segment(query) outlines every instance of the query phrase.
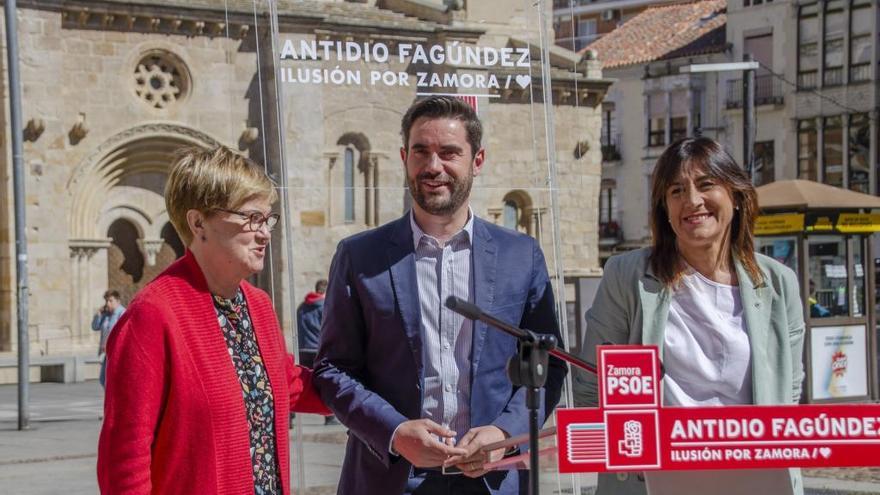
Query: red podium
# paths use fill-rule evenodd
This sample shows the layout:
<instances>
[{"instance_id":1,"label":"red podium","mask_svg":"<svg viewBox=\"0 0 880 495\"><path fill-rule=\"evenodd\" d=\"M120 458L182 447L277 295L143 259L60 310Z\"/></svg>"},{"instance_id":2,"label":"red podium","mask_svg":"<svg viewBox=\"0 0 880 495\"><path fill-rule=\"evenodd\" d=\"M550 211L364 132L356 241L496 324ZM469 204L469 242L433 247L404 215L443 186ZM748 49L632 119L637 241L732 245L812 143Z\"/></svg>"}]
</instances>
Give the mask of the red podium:
<instances>
[{"instance_id":1,"label":"red podium","mask_svg":"<svg viewBox=\"0 0 880 495\"><path fill-rule=\"evenodd\" d=\"M661 370L658 351L655 346L602 346L597 350L600 406L596 408L558 409L557 414L559 471L563 473L668 470L745 469L795 467L836 467L877 465L880 454L880 405L811 405L700 407L696 408L664 407L662 403Z\"/></svg>"}]
</instances>

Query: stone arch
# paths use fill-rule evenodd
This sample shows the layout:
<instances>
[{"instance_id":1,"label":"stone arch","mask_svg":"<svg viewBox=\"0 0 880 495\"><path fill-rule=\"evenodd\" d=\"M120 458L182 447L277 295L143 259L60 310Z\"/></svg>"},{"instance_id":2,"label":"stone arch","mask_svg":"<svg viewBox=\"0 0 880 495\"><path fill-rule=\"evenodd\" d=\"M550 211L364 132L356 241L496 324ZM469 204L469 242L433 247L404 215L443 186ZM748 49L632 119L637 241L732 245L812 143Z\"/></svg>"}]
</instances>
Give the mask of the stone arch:
<instances>
[{"instance_id":1,"label":"stone arch","mask_svg":"<svg viewBox=\"0 0 880 495\"><path fill-rule=\"evenodd\" d=\"M542 217L545 213L545 209L536 205L530 194L526 190L510 190L502 197L501 204L488 210L495 223L518 231L534 237L540 241Z\"/></svg>"},{"instance_id":2,"label":"stone arch","mask_svg":"<svg viewBox=\"0 0 880 495\"><path fill-rule=\"evenodd\" d=\"M379 225L379 196L378 192L379 182L378 156L371 153L371 144L366 135L360 132L344 132L336 142L337 149L331 155L328 173L330 216L331 224L360 223L368 227ZM349 156L353 156L354 170L349 170ZM350 205L354 205L353 215L348 212ZM340 206L333 203L339 201L339 197L343 202ZM353 175L347 178L347 174Z\"/></svg>"},{"instance_id":3,"label":"stone arch","mask_svg":"<svg viewBox=\"0 0 880 495\"><path fill-rule=\"evenodd\" d=\"M196 130L172 123L148 123L125 130L110 137L76 166L67 183L67 190L71 196L68 220L68 240L70 248L70 300L76 336L86 337L92 334L83 322L89 321L94 304L111 283L109 266L114 257L118 261L119 253L115 252L109 229L118 222L126 222L136 234L136 247L144 261L142 273L129 273L130 279L117 289L128 298L175 258L179 247L168 245L163 230L168 221L163 194L164 184L176 150L183 146L215 147L220 144L215 138Z\"/></svg>"},{"instance_id":4,"label":"stone arch","mask_svg":"<svg viewBox=\"0 0 880 495\"><path fill-rule=\"evenodd\" d=\"M526 191L520 190L515 190L507 193L502 200L503 210L502 218L506 227L526 233L531 235L531 223L530 219L533 203L531 197ZM513 214L513 218L509 218L512 209Z\"/></svg>"},{"instance_id":5,"label":"stone arch","mask_svg":"<svg viewBox=\"0 0 880 495\"><path fill-rule=\"evenodd\" d=\"M149 236L151 228L151 221L148 213L136 207L129 205L115 205L107 209L106 213L102 215L97 226L99 232L108 232L113 224L117 221L122 220L129 222L136 230L139 238L143 238Z\"/></svg>"},{"instance_id":6,"label":"stone arch","mask_svg":"<svg viewBox=\"0 0 880 495\"><path fill-rule=\"evenodd\" d=\"M358 160L357 161L358 168L362 173L369 167L369 156L371 148L369 140L363 133L357 132L349 132L342 135L337 142L337 146L352 147L357 151Z\"/></svg>"},{"instance_id":7,"label":"stone arch","mask_svg":"<svg viewBox=\"0 0 880 495\"><path fill-rule=\"evenodd\" d=\"M69 238L80 240L105 238L97 228L107 197L114 187L126 184L126 180L138 175L146 176L167 173L174 151L183 146L190 145L214 147L220 144L217 140L201 132L175 124L157 123L137 126L114 135L102 144L88 157L76 167L67 184L67 190L71 191L72 197L69 219ZM157 214L164 211L164 207Z\"/></svg>"}]
</instances>

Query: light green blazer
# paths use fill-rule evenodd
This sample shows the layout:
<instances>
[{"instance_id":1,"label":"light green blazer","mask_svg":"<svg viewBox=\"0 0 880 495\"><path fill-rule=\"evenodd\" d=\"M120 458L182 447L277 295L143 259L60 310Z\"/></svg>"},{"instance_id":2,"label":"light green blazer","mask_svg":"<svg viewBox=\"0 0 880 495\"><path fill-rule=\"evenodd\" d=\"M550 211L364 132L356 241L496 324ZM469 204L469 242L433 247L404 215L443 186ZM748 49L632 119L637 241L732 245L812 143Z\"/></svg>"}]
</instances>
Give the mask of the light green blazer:
<instances>
[{"instance_id":1,"label":"light green blazer","mask_svg":"<svg viewBox=\"0 0 880 495\"><path fill-rule=\"evenodd\" d=\"M787 404L799 402L804 375L802 354L805 323L797 276L791 269L767 256L756 254L757 262L766 279L761 285L754 285L742 265L736 262L744 316L752 354L751 365L752 373L753 403L759 405ZM592 307L586 313L587 327L580 357L591 363L596 362L596 346L603 344L635 344L658 345L662 361L664 337L671 293L652 272L648 262L650 247L611 257L608 261ZM638 475L600 475L598 494L645 494L645 486ZM574 376L575 405L592 407L598 405L597 378L589 373L577 372ZM802 485L798 470L791 470L794 493L802 493Z\"/></svg>"}]
</instances>

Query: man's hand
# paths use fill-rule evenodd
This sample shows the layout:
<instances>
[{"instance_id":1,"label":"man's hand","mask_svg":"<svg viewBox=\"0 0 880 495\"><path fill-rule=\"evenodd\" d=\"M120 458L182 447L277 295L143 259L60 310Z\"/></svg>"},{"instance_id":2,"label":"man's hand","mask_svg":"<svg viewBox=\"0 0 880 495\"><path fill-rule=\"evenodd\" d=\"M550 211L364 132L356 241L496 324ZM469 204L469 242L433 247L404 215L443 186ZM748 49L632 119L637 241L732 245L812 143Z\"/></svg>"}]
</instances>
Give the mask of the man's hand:
<instances>
[{"instance_id":1,"label":"man's hand","mask_svg":"<svg viewBox=\"0 0 880 495\"><path fill-rule=\"evenodd\" d=\"M510 436L499 428L493 425L487 425L473 428L466 433L458 443L458 447L468 450L465 455L452 457L445 461L445 465L456 465L467 477L476 478L482 476L489 471L482 468L485 463L502 459L505 448L498 449L490 452L483 452L481 447L504 440Z\"/></svg>"},{"instance_id":2,"label":"man's hand","mask_svg":"<svg viewBox=\"0 0 880 495\"><path fill-rule=\"evenodd\" d=\"M463 456L468 452L463 448L449 445L457 433L428 419L419 419L404 422L398 427L393 436L392 445L393 450L406 459L416 467L422 468L439 466L451 456Z\"/></svg>"}]
</instances>

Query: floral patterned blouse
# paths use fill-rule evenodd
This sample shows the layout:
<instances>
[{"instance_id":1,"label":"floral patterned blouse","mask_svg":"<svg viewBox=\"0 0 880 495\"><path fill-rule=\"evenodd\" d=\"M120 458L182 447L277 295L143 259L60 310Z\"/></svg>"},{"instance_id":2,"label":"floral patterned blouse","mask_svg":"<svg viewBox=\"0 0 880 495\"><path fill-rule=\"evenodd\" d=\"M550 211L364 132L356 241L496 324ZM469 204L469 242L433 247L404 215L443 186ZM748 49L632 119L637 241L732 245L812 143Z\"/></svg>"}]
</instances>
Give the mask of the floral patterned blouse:
<instances>
[{"instance_id":1,"label":"floral patterned blouse","mask_svg":"<svg viewBox=\"0 0 880 495\"><path fill-rule=\"evenodd\" d=\"M220 326L241 384L250 430L250 451L254 477L255 495L266 495L279 493L280 482L276 452L276 442L274 426L274 399L272 389L264 366L243 293L240 289L232 300L216 295L212 297Z\"/></svg>"}]
</instances>

